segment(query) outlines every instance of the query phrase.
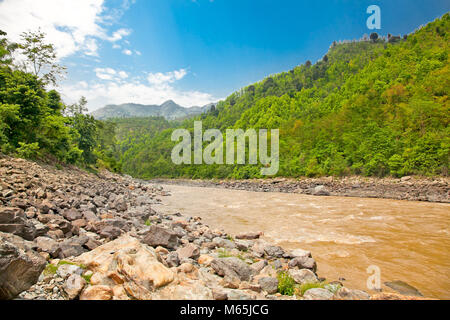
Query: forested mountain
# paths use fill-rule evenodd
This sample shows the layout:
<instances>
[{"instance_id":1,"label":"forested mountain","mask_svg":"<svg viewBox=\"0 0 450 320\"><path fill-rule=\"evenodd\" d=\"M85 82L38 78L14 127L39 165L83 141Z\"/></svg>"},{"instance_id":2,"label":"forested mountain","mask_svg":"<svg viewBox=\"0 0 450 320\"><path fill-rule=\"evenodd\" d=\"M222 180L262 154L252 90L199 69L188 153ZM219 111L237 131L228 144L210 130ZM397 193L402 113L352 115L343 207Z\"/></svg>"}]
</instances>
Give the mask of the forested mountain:
<instances>
[{"instance_id":1,"label":"forested mountain","mask_svg":"<svg viewBox=\"0 0 450 320\"><path fill-rule=\"evenodd\" d=\"M203 129L214 128L222 130L229 128L280 128L280 165L279 176L313 176L359 174L369 176L401 176L409 174L448 175L450 147L449 116L449 103L450 73L448 60L450 18L448 13L441 18L405 37L390 37L381 40L374 34L371 38L355 42L333 43L328 53L315 64L308 62L289 71L274 75L234 93L207 113L180 123L163 123L157 131L154 123L162 119L148 119L149 129L129 130L122 131L119 156L125 172L135 176L146 178L162 176L168 177L219 178L247 178L260 176L260 165L174 165L171 160L171 151L175 143L171 141L171 133L177 126L192 130L194 120L203 120Z\"/></svg>"},{"instance_id":2,"label":"forested mountain","mask_svg":"<svg viewBox=\"0 0 450 320\"><path fill-rule=\"evenodd\" d=\"M134 104L130 103L118 105L108 105L91 113L96 119L101 120L116 118L127 118L159 116L163 117L168 120L179 119L201 114L211 109L214 104L209 104L202 107L195 107L185 108L177 104L173 100L169 100L160 105L150 105Z\"/></svg>"}]
</instances>

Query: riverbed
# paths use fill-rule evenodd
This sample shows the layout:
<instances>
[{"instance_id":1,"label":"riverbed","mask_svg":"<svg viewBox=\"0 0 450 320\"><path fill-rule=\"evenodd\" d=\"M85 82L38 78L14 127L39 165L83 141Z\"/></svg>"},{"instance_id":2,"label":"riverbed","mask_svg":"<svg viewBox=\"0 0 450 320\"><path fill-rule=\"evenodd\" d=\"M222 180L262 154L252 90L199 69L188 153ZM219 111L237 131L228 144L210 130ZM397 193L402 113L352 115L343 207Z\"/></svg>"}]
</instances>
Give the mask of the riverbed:
<instances>
[{"instance_id":1,"label":"riverbed","mask_svg":"<svg viewBox=\"0 0 450 320\"><path fill-rule=\"evenodd\" d=\"M366 269L370 266L377 266L381 272L381 282L401 280L415 287L426 297L440 299L450 299L450 204L382 199L337 197L325 197L273 192L257 192L200 187L173 185L164 185L165 190L169 190L172 196L164 197L159 209L169 213L181 212L191 216L200 216L204 222L214 228L222 229L233 235L248 231L263 231L266 239L288 249L300 248L311 251L318 264L318 275L330 281L341 280L346 287L369 291L366 284L369 276ZM382 290L392 291L383 284Z\"/></svg>"}]
</instances>

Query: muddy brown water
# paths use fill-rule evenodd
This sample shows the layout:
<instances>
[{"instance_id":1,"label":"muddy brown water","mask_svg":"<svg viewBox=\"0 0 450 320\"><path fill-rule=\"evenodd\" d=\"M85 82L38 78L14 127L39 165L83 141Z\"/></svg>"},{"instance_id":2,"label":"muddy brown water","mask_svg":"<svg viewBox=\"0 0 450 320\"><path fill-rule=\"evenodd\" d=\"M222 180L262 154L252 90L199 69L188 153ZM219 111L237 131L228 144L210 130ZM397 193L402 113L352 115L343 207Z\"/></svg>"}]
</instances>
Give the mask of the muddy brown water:
<instances>
[{"instance_id":1,"label":"muddy brown water","mask_svg":"<svg viewBox=\"0 0 450 320\"><path fill-rule=\"evenodd\" d=\"M450 299L450 204L359 198L335 197L318 197L298 194L268 193L173 185L164 185L165 190L171 191L172 196L164 197L160 209L168 213L181 212L186 215L202 217L203 222L214 228L222 229L233 235L247 231L263 231L266 239L288 249L302 248L311 251L318 264L318 274L330 281L345 278L343 282L347 287L367 290L368 266L378 266L381 272L381 282L401 280L415 287L426 297L438 299ZM383 291L392 291L383 284Z\"/></svg>"}]
</instances>

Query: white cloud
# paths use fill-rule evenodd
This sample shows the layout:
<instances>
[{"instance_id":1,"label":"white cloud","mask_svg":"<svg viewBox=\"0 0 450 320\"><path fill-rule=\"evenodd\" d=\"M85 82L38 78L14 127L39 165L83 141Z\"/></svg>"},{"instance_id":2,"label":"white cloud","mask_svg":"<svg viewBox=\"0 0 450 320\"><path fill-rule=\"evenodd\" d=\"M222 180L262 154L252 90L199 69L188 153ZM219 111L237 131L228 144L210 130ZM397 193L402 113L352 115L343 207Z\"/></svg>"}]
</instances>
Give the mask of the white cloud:
<instances>
[{"instance_id":1,"label":"white cloud","mask_svg":"<svg viewBox=\"0 0 450 320\"><path fill-rule=\"evenodd\" d=\"M112 80L114 79L117 72L114 69L110 68L97 68L93 71L95 71L96 75L99 79L106 80Z\"/></svg>"},{"instance_id":2,"label":"white cloud","mask_svg":"<svg viewBox=\"0 0 450 320\"><path fill-rule=\"evenodd\" d=\"M132 51L128 49L124 49L122 52L126 55L130 55L128 56L132 55Z\"/></svg>"},{"instance_id":3,"label":"white cloud","mask_svg":"<svg viewBox=\"0 0 450 320\"><path fill-rule=\"evenodd\" d=\"M39 28L47 34L47 41L54 44L59 58L67 57L75 53L80 51L87 55L94 56L98 55L98 43L95 39L111 41L117 41L130 34L132 30L126 29L120 29L114 32L112 36L108 36L102 25L113 18L105 15L105 11L104 0L85 0L81 1L65 0L4 0L0 2L0 28L8 33L8 37L14 41L19 41L21 33L25 31L34 31ZM129 7L131 1L125 1L122 11Z\"/></svg>"},{"instance_id":4,"label":"white cloud","mask_svg":"<svg viewBox=\"0 0 450 320\"><path fill-rule=\"evenodd\" d=\"M129 29L120 29L115 32L114 32L112 36L107 38L107 40L112 41L110 42L115 42L121 40L122 38L127 36L131 34L131 30Z\"/></svg>"},{"instance_id":5,"label":"white cloud","mask_svg":"<svg viewBox=\"0 0 450 320\"><path fill-rule=\"evenodd\" d=\"M120 71L118 74L120 78L124 79L128 78L128 74L124 71Z\"/></svg>"},{"instance_id":6,"label":"white cloud","mask_svg":"<svg viewBox=\"0 0 450 320\"><path fill-rule=\"evenodd\" d=\"M188 72L184 69L179 69L181 70L176 70L171 72L163 73L149 73L147 79L149 83L153 85L160 86L167 85L183 78L187 73Z\"/></svg>"},{"instance_id":7,"label":"white cloud","mask_svg":"<svg viewBox=\"0 0 450 320\"><path fill-rule=\"evenodd\" d=\"M180 90L175 87L173 83L185 77L188 72L184 69L176 70L171 72L163 73L152 73L148 74L147 79L143 81L136 78L128 79L128 74L123 71L117 71L111 68L98 68L94 70L98 78L106 81L93 81L88 85L84 82L62 85L60 88L66 103L75 103L82 95L87 98L90 111L98 109L108 104L134 103L149 104L160 104L170 99L181 105L186 107L195 106L200 106L220 100L210 94L193 90Z\"/></svg>"},{"instance_id":8,"label":"white cloud","mask_svg":"<svg viewBox=\"0 0 450 320\"><path fill-rule=\"evenodd\" d=\"M135 54L139 56L143 55L142 54L140 51L136 50L135 49Z\"/></svg>"}]
</instances>

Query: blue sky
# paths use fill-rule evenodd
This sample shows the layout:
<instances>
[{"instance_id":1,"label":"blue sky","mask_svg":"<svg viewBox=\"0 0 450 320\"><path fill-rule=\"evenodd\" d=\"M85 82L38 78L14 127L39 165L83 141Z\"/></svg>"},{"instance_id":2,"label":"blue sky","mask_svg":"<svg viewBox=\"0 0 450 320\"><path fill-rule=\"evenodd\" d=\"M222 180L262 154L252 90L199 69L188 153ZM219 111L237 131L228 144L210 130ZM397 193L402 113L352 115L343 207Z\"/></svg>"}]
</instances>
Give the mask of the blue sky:
<instances>
[{"instance_id":1,"label":"blue sky","mask_svg":"<svg viewBox=\"0 0 450 320\"><path fill-rule=\"evenodd\" d=\"M83 95L88 98L90 111L109 103L120 103L131 102L147 104L160 103L171 98L184 106L201 105L223 98L239 88L262 79L270 74L288 70L308 60L316 61L326 53L332 41L358 39L371 32L366 25L368 5L376 4L381 8L381 30L375 30L381 34L406 34L450 11L450 0L392 0L388 1L342 0L306 1L294 0L106 0L2 0L0 4L0 29L7 31L13 39L22 31L41 27L57 47L62 63L68 66L68 78L59 86L69 104Z\"/></svg>"}]
</instances>

